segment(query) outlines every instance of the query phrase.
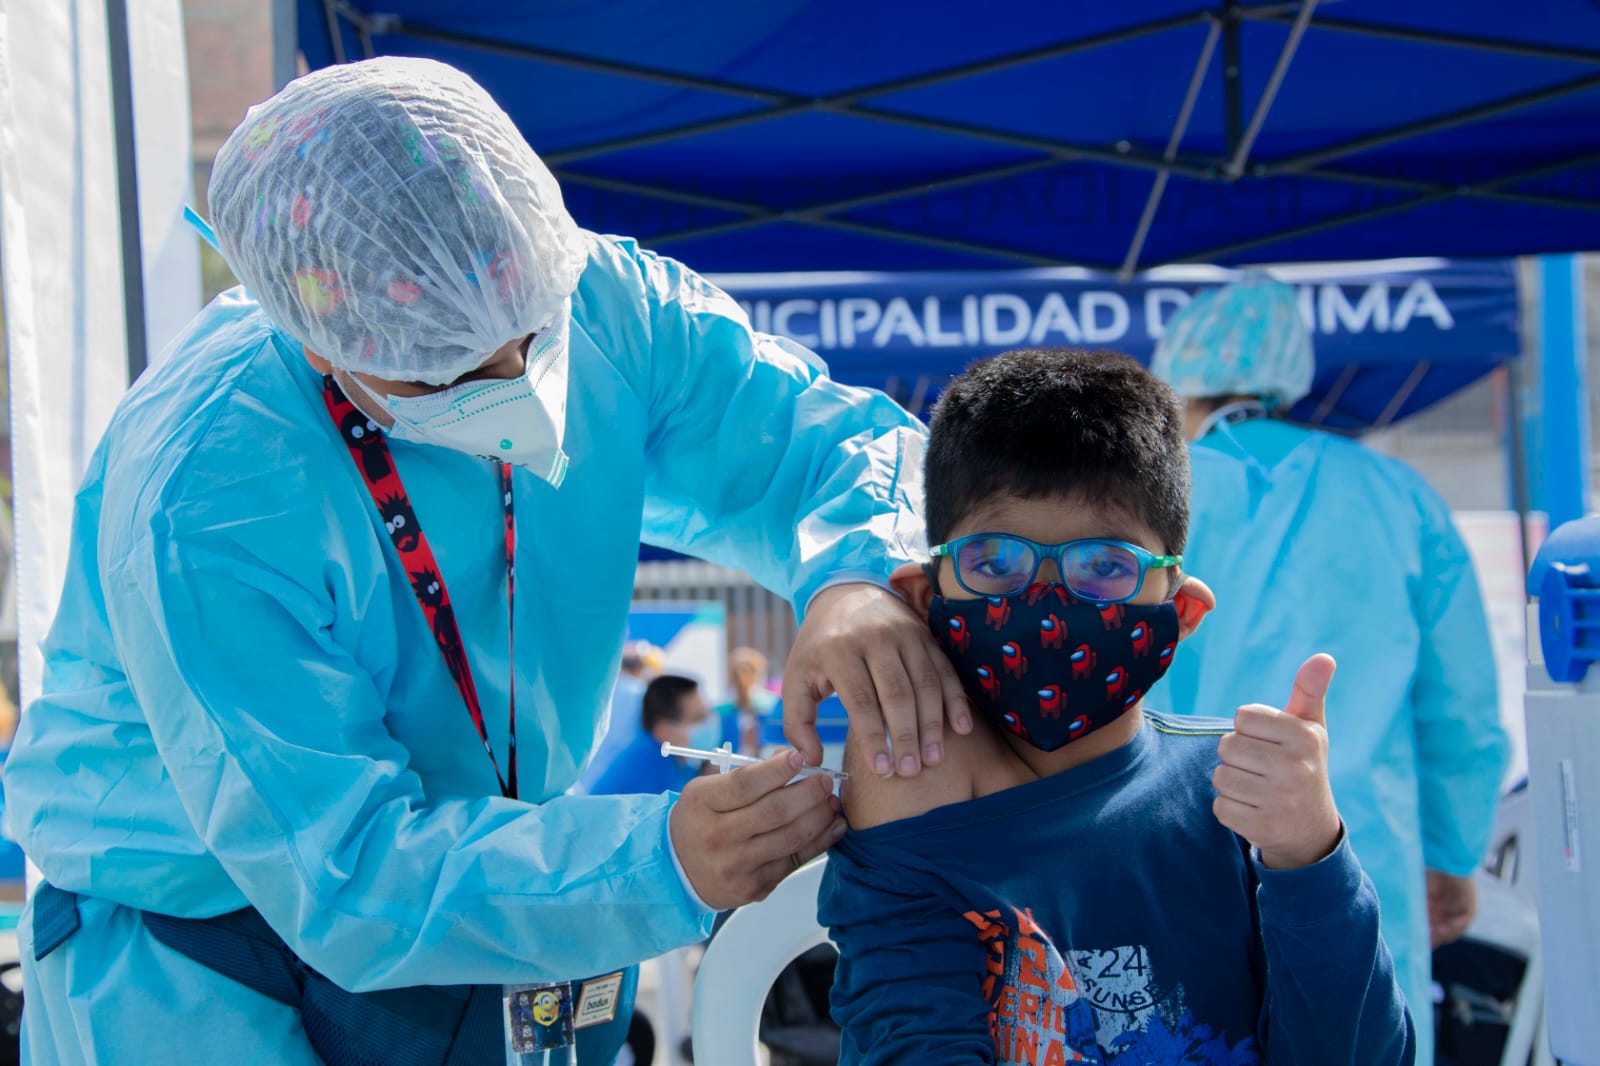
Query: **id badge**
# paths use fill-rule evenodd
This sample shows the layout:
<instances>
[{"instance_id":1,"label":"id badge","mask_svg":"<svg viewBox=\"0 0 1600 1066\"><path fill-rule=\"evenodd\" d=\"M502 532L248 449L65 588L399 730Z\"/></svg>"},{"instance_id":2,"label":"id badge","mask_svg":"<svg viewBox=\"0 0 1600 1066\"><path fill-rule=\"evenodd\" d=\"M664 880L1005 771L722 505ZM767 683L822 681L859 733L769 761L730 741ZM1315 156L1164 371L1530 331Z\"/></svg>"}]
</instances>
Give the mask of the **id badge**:
<instances>
[{"instance_id":1,"label":"id badge","mask_svg":"<svg viewBox=\"0 0 1600 1066\"><path fill-rule=\"evenodd\" d=\"M574 1013L574 1029L580 1029L610 1023L616 1018L618 1003L625 975L622 971L583 982L577 995Z\"/></svg>"},{"instance_id":2,"label":"id badge","mask_svg":"<svg viewBox=\"0 0 1600 1066\"><path fill-rule=\"evenodd\" d=\"M511 1050L518 1055L533 1054L548 1050L571 1046L574 1041L574 1025L572 991L569 983L522 986L507 992L505 999L507 1033Z\"/></svg>"}]
</instances>

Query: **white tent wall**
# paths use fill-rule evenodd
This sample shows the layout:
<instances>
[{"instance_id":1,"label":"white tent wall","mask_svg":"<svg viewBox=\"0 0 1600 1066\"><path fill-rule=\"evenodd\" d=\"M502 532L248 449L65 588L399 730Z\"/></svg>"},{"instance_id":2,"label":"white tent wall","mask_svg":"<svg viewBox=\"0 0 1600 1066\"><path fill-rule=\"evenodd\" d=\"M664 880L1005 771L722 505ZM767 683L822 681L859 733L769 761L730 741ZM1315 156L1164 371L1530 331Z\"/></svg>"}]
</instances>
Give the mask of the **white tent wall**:
<instances>
[{"instance_id":1,"label":"white tent wall","mask_svg":"<svg viewBox=\"0 0 1600 1066\"><path fill-rule=\"evenodd\" d=\"M40 644L54 613L64 578L74 494L99 436L127 385L116 156L105 0L0 0L0 260L3 264L10 358L20 674L23 706L40 691ZM179 213L190 193L189 118L180 0L127 0L139 172L147 336L153 358L199 306L198 250Z\"/></svg>"},{"instance_id":2,"label":"white tent wall","mask_svg":"<svg viewBox=\"0 0 1600 1066\"><path fill-rule=\"evenodd\" d=\"M144 294L147 349L150 365L155 365L166 347L199 311L201 290L199 242L194 229L182 218L182 208L194 199L190 104L181 0L129 0L129 45L132 68L142 252L145 276Z\"/></svg>"}]
</instances>

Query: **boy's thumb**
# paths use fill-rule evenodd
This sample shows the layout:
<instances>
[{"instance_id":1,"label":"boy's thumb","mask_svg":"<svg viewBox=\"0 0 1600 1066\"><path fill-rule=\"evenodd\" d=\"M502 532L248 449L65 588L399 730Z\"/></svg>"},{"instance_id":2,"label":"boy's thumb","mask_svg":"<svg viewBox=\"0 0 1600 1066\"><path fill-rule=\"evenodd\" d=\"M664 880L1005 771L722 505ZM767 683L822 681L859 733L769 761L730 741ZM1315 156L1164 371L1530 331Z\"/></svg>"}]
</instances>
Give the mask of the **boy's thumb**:
<instances>
[{"instance_id":1,"label":"boy's thumb","mask_svg":"<svg viewBox=\"0 0 1600 1066\"><path fill-rule=\"evenodd\" d=\"M1283 711L1294 717L1326 728L1326 714L1325 699L1337 662L1329 655L1320 652L1306 661L1298 671L1290 698Z\"/></svg>"}]
</instances>

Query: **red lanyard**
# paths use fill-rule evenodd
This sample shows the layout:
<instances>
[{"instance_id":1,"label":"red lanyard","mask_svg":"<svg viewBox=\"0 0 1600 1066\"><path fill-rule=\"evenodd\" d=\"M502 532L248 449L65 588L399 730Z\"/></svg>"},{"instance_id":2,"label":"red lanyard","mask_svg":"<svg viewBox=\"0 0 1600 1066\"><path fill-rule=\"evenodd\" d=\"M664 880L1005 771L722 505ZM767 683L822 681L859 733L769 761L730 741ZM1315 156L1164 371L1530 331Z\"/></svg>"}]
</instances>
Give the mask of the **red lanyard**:
<instances>
[{"instance_id":1,"label":"red lanyard","mask_svg":"<svg viewBox=\"0 0 1600 1066\"><path fill-rule=\"evenodd\" d=\"M451 602L440 572L382 434L368 417L347 399L331 376L324 376L324 398L327 409L377 507L439 649L492 763L503 797L518 798L514 666L512 658L509 711L508 775L503 776L487 734L483 713ZM508 464L498 464L504 515L505 559L512 648L514 655L514 580L515 534L512 473Z\"/></svg>"}]
</instances>

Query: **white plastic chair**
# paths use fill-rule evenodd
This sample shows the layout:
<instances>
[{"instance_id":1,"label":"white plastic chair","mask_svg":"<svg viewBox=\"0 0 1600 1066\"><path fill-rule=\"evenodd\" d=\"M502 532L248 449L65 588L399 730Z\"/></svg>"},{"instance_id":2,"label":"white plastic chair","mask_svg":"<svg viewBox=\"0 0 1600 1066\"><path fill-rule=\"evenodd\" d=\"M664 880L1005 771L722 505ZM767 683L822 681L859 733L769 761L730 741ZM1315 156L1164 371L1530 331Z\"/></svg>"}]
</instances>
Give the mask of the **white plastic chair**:
<instances>
[{"instance_id":1,"label":"white plastic chair","mask_svg":"<svg viewBox=\"0 0 1600 1066\"><path fill-rule=\"evenodd\" d=\"M1553 1066L1546 1039L1542 964L1536 897L1531 794L1526 789L1503 797L1496 813L1489 852L1496 872L1480 871L1476 876L1479 903L1478 914L1466 937L1522 957L1526 961L1503 1051L1501 1066Z\"/></svg>"},{"instance_id":2,"label":"white plastic chair","mask_svg":"<svg viewBox=\"0 0 1600 1066\"><path fill-rule=\"evenodd\" d=\"M759 1021L769 990L785 967L803 953L828 941L827 932L817 921L816 900L826 862L825 856L812 861L781 883L766 900L734 911L707 949L695 982L693 1012L693 1046L696 1066L750 1066L759 1061Z\"/></svg>"}]
</instances>

